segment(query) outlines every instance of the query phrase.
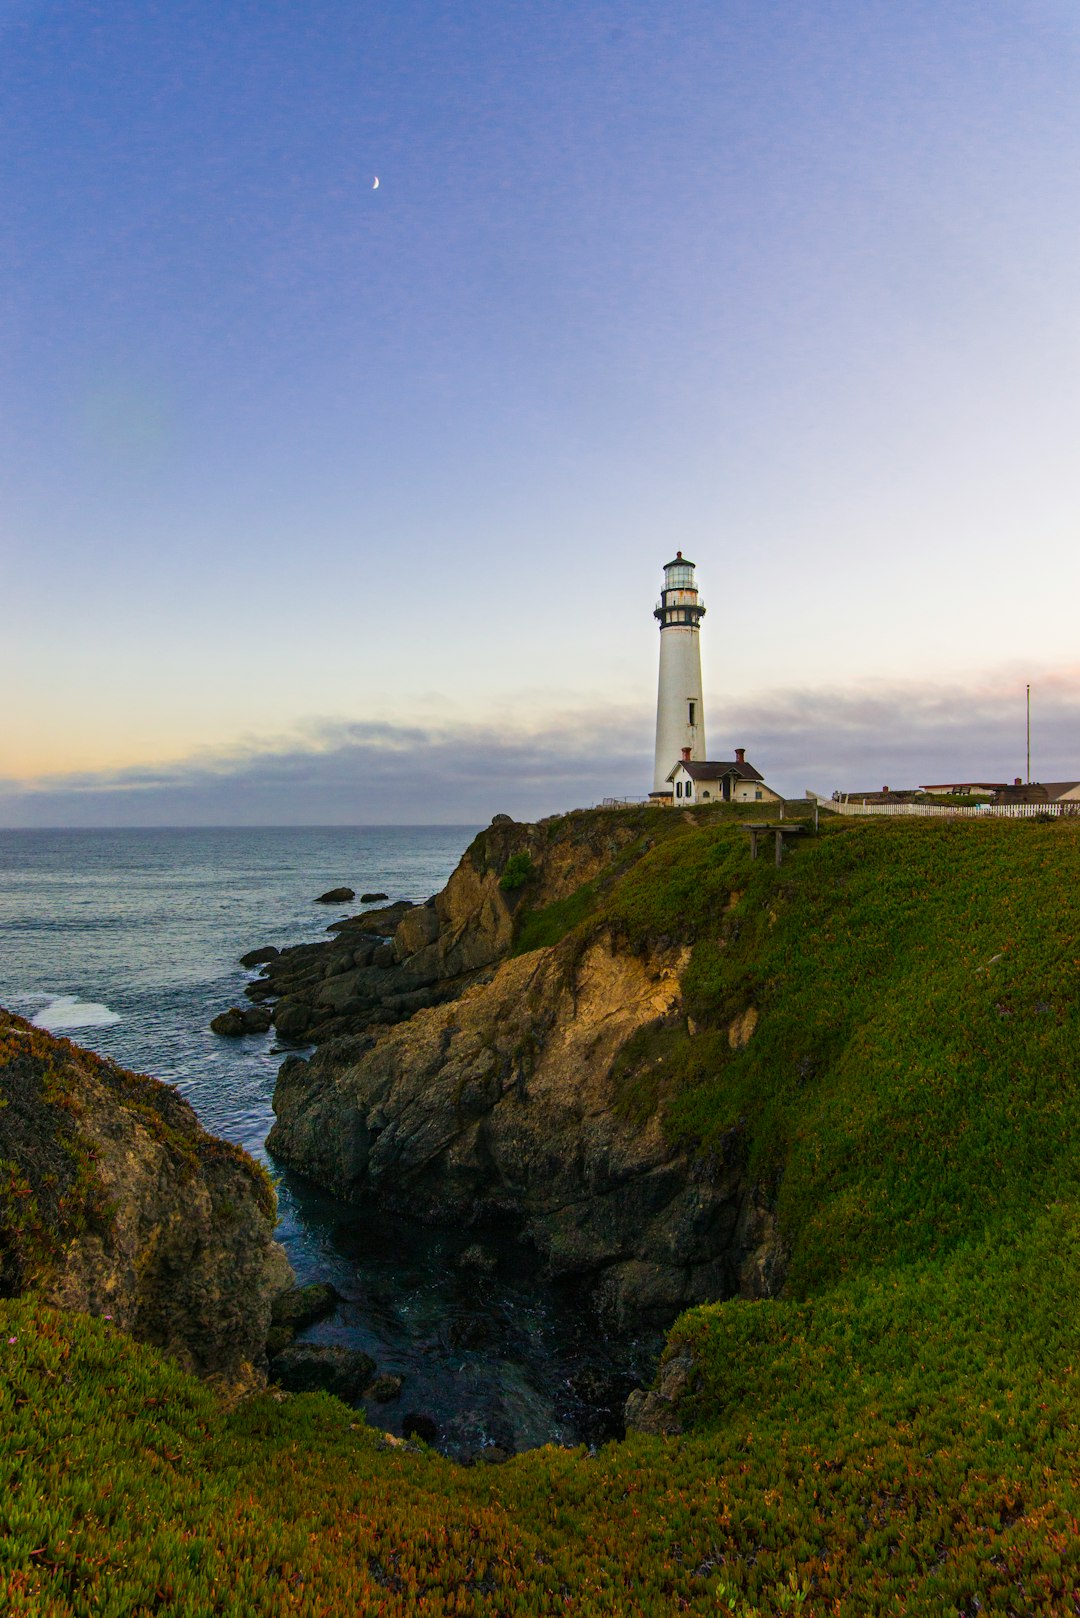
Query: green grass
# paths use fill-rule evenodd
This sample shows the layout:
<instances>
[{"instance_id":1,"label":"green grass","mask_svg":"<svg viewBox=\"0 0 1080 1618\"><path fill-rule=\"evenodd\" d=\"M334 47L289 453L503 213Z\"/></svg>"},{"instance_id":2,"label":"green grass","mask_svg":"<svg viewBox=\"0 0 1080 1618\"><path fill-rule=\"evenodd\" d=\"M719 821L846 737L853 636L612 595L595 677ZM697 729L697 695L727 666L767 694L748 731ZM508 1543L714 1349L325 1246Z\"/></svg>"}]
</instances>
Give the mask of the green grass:
<instances>
[{"instance_id":1,"label":"green grass","mask_svg":"<svg viewBox=\"0 0 1080 1618\"><path fill-rule=\"evenodd\" d=\"M510 892L522 888L533 873L534 867L531 855L526 851L520 851L510 856L499 880L499 886L502 890Z\"/></svg>"},{"instance_id":2,"label":"green grass","mask_svg":"<svg viewBox=\"0 0 1080 1618\"><path fill-rule=\"evenodd\" d=\"M591 916L596 908L596 884L591 882L583 885L570 895L538 909L524 912L517 930L511 954L518 955L555 944Z\"/></svg>"},{"instance_id":3,"label":"green grass","mask_svg":"<svg viewBox=\"0 0 1080 1618\"><path fill-rule=\"evenodd\" d=\"M226 1414L205 1388L102 1323L54 1315L26 1300L0 1305L0 1448L6 1480L0 1503L0 1584L7 1612L44 1618L154 1613L283 1614L545 1613L623 1614L715 1613L726 1590L740 1613L1065 1614L1080 1590L1078 1331L1074 1300L1080 1247L1075 1210L1053 1206L1024 1228L958 1247L950 1259L847 1282L812 1302L710 1305L682 1317L672 1347L691 1347L699 1368L687 1435L674 1441L636 1437L598 1453L540 1449L499 1468L462 1470L436 1455L390 1449L350 1411L325 1396L256 1400Z\"/></svg>"},{"instance_id":4,"label":"green grass","mask_svg":"<svg viewBox=\"0 0 1080 1618\"><path fill-rule=\"evenodd\" d=\"M721 1466L729 1468L740 1446L752 1461L727 1546L729 1573L753 1592L763 1555L776 1568L788 1561L814 1592L813 1611L829 1611L827 1592L853 1611L1069 1613L1080 1594L1077 1514L1080 1509L1080 1318L1059 1282L1080 1275L1080 1223L1075 1206L1052 1205L1023 1225L1008 1224L957 1247L949 1257L855 1278L809 1302L727 1303L690 1312L675 1328L672 1349L691 1348L700 1374L688 1413Z\"/></svg>"},{"instance_id":5,"label":"green grass","mask_svg":"<svg viewBox=\"0 0 1080 1618\"><path fill-rule=\"evenodd\" d=\"M709 1148L740 1120L746 1123L754 1173L780 1181L778 1212L794 1246L790 1286L800 1294L866 1265L910 1260L939 1250L1028 1205L1036 1182L1046 1198L1077 1195L1080 1184L1080 1072L1074 1059L1080 1037L1080 827L1019 822L957 823L849 822L805 841L778 872L764 860L751 865L737 837L726 829L693 833L646 856L613 894L606 913L634 943L665 934L692 939L693 953L683 986L697 1033L678 1039L651 1071L655 1095L668 1135ZM730 1048L730 1021L751 1005L760 1019L745 1049Z\"/></svg>"},{"instance_id":6,"label":"green grass","mask_svg":"<svg viewBox=\"0 0 1080 1618\"><path fill-rule=\"evenodd\" d=\"M689 1311L672 1329L670 1352L692 1351L696 1370L682 1439L634 1438L596 1454L545 1448L497 1468L459 1469L438 1456L390 1449L329 1398L258 1399L229 1414L203 1388L99 1322L50 1314L26 1298L0 1305L1 1586L9 1612L52 1618L86 1614L549 1614L767 1613L1056 1616L1080 1610L1080 831L1078 823L826 821L776 868L765 858L752 865L739 813L657 814L610 878L523 919L516 948L608 928L634 950L677 940L692 946L684 984L687 1014L635 1035L617 1061L618 1105L708 1159L737 1130L749 1172L770 1189L791 1253L789 1292L780 1302L724 1302ZM758 1022L742 1046L729 1030L751 1008Z\"/></svg>"},{"instance_id":7,"label":"green grass","mask_svg":"<svg viewBox=\"0 0 1080 1618\"><path fill-rule=\"evenodd\" d=\"M574 930L589 931L584 925L596 916L602 920L619 913L619 900L609 900L614 890L622 897L633 890L633 871L651 851L667 850L645 862L645 888L656 898L661 887L673 883L685 858L688 832L713 832L719 827L732 832L740 821L767 818L767 805L716 805L677 811L646 808L597 812L591 816L579 811L565 821L595 836L605 824L623 830L628 826L639 835L613 855L607 869L598 877L585 883L568 896L533 910L527 903L518 910L513 956L556 944ZM558 836L559 821L549 825L549 837Z\"/></svg>"}]
</instances>

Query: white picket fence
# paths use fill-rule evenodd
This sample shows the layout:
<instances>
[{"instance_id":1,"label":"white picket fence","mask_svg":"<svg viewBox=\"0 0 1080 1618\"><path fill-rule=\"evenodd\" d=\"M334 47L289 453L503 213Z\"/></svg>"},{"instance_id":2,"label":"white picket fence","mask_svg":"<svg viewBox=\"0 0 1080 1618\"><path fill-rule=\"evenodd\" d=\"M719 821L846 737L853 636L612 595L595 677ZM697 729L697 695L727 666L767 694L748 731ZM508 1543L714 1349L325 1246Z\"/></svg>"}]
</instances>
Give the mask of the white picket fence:
<instances>
[{"instance_id":1,"label":"white picket fence","mask_svg":"<svg viewBox=\"0 0 1080 1618\"><path fill-rule=\"evenodd\" d=\"M1080 815L1080 801L973 806L955 806L919 803L867 803L836 799L818 798L820 810L847 816L908 816L960 818L1030 818L1049 815L1055 817ZM633 808L649 804L649 797L607 797L596 807L604 809ZM784 809L804 807L804 800L788 800L779 810L780 818L784 819Z\"/></svg>"},{"instance_id":2,"label":"white picket fence","mask_svg":"<svg viewBox=\"0 0 1080 1618\"><path fill-rule=\"evenodd\" d=\"M1049 815L1057 817L1080 814L1080 801L977 806L954 806L919 803L867 803L819 799L821 808L831 812L849 816L908 816L966 818L1030 818Z\"/></svg>"}]
</instances>

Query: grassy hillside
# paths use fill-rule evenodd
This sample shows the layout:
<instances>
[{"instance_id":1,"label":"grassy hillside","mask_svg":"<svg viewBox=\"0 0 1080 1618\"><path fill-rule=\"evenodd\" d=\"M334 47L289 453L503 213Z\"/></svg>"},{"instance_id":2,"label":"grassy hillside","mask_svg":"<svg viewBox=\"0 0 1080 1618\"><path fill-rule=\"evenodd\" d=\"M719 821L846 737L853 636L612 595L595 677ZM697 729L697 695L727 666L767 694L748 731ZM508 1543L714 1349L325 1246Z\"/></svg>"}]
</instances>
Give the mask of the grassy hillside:
<instances>
[{"instance_id":1,"label":"grassy hillside","mask_svg":"<svg viewBox=\"0 0 1080 1618\"><path fill-rule=\"evenodd\" d=\"M1076 823L896 821L836 822L792 854L778 873L768 861L748 862L744 834L732 825L691 831L652 850L613 891L604 910L631 940L680 933L696 941L684 989L697 1034L665 1034L642 1062L628 1062L627 1089L635 1106L660 1104L668 1132L716 1148L738 1130L758 1173L777 1182L779 1215L795 1246L789 1289L801 1296L861 1267L928 1256L1038 1202L1076 1194L1080 1179L1080 830ZM730 1023L751 1007L759 1020L747 1045L732 1049Z\"/></svg>"},{"instance_id":2,"label":"grassy hillside","mask_svg":"<svg viewBox=\"0 0 1080 1618\"><path fill-rule=\"evenodd\" d=\"M651 1029L622 1054L620 1105L639 1117L659 1108L665 1130L709 1157L738 1151L773 1194L792 1257L786 1300L700 1307L675 1324L672 1351L691 1350L697 1369L682 1439L632 1438L597 1455L543 1449L498 1468L459 1469L437 1456L390 1448L327 1397L260 1398L227 1415L206 1390L99 1322L50 1315L25 1298L0 1305L0 1447L7 1484L0 1496L0 1583L10 1612L32 1614L644 1613L1058 1614L1080 1611L1080 1117L1080 825L847 821L804 839L778 873L766 859L751 865L738 817L715 812L643 816L639 855L555 913L522 911L518 947L605 926L634 948L680 936L694 945L685 983L690 1020Z\"/></svg>"}]
</instances>

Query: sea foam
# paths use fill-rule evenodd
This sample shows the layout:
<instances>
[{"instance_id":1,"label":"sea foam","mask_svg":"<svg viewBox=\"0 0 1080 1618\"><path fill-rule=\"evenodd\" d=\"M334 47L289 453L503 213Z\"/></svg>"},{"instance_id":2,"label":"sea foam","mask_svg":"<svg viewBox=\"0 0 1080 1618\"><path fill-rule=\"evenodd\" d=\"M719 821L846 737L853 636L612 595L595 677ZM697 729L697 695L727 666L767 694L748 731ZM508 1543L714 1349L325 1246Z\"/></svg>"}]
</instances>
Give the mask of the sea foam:
<instances>
[{"instance_id":1,"label":"sea foam","mask_svg":"<svg viewBox=\"0 0 1080 1618\"><path fill-rule=\"evenodd\" d=\"M109 1025L121 1021L120 1016L104 1004L79 1000L78 996L61 996L53 999L32 1018L32 1024L53 1033L69 1029Z\"/></svg>"}]
</instances>

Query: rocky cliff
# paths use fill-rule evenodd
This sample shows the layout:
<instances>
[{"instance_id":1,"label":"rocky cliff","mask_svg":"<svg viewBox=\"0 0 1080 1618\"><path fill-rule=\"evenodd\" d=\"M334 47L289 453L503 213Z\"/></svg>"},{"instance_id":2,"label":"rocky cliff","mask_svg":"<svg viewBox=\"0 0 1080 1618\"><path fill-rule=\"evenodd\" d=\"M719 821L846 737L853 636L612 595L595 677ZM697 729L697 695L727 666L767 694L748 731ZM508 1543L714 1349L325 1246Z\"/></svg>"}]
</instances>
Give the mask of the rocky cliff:
<instances>
[{"instance_id":1,"label":"rocky cliff","mask_svg":"<svg viewBox=\"0 0 1080 1618\"><path fill-rule=\"evenodd\" d=\"M264 1171L240 1150L202 1131L190 1106L171 1087L125 1070L0 1009L0 1294L11 1297L30 1289L57 1307L109 1316L121 1329L164 1350L182 1365L232 1394L265 1381L265 1350L272 1300L292 1279L284 1251L272 1240L276 1213L274 1192Z\"/></svg>"},{"instance_id":2,"label":"rocky cliff","mask_svg":"<svg viewBox=\"0 0 1080 1618\"><path fill-rule=\"evenodd\" d=\"M518 824L501 817L471 844L443 890L422 905L398 903L330 924L333 940L288 948L253 950L247 960L259 959L263 972L245 990L254 1007L233 1007L216 1017L211 1027L226 1036L265 1031L272 1021L278 1037L288 1042L321 1044L375 1027L395 1024L425 1008L457 997L509 951L523 899L533 911L566 898L606 870L637 835L635 827L578 815L536 825Z\"/></svg>"},{"instance_id":3,"label":"rocky cliff","mask_svg":"<svg viewBox=\"0 0 1080 1618\"><path fill-rule=\"evenodd\" d=\"M633 949L597 916L551 944L518 953L524 920L609 881L649 843L631 818L579 815L536 827L494 827L475 841L442 894L397 921L388 972L422 974L432 999L395 1019L358 1012L345 1037L328 1039L310 1060L291 1056L281 1068L274 1100L277 1121L267 1143L276 1156L348 1200L371 1199L414 1216L474 1224L511 1220L544 1257L551 1273L586 1283L602 1315L618 1329L665 1323L690 1302L742 1293L756 1297L777 1290L783 1263L767 1203L746 1177L737 1139L728 1153L702 1155L668 1144L657 1111L639 1118L620 1103L620 1077L628 1044L642 1031L686 1024L680 983L690 949L669 937Z\"/></svg>"}]
</instances>

